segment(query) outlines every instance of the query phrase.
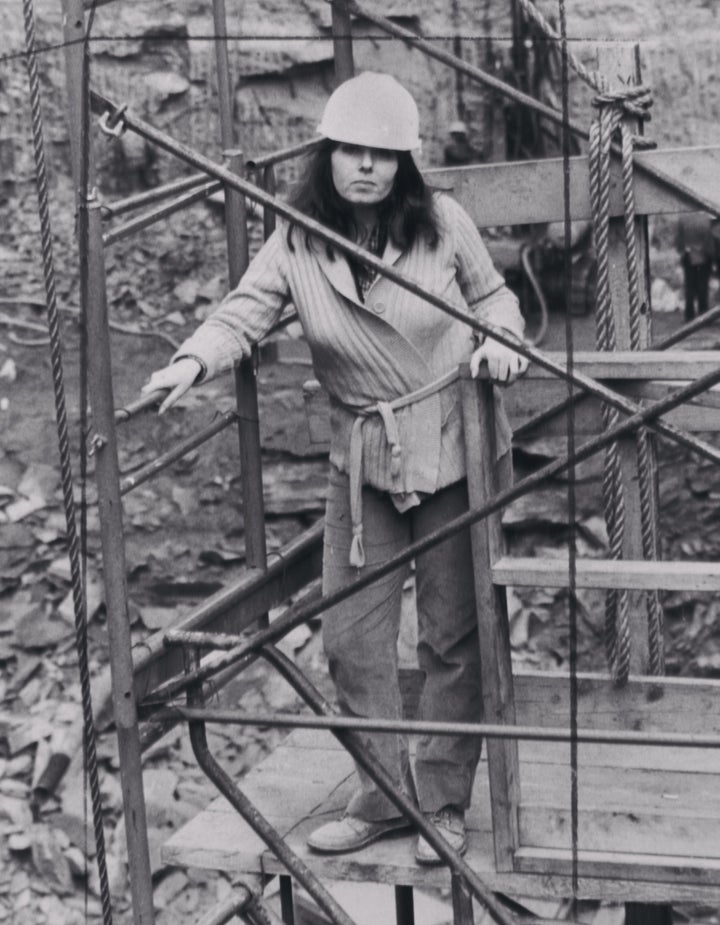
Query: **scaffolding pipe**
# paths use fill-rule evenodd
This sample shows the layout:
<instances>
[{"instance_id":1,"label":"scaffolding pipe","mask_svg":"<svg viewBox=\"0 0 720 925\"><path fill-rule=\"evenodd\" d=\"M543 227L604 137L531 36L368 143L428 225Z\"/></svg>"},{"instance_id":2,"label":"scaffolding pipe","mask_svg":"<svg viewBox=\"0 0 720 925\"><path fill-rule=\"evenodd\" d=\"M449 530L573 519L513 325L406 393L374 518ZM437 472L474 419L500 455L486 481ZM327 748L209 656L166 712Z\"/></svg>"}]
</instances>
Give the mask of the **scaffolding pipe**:
<instances>
[{"instance_id":1,"label":"scaffolding pipe","mask_svg":"<svg viewBox=\"0 0 720 925\"><path fill-rule=\"evenodd\" d=\"M580 729L575 733L563 727L472 722L426 721L420 720L367 718L337 714L311 716L285 713L244 713L239 710L211 708L202 709L173 705L157 711L156 719L172 719L184 721L202 720L206 723L225 725L353 731L357 732L418 735L476 736L497 739L558 742L563 743L575 738L578 743L628 746L681 747L720 749L720 733L666 733L641 730ZM193 633L188 633L183 644L187 646L202 645Z\"/></svg>"},{"instance_id":2,"label":"scaffolding pipe","mask_svg":"<svg viewBox=\"0 0 720 925\"><path fill-rule=\"evenodd\" d=\"M271 643L275 643L297 626L320 615L323 611L345 600L449 537L494 513L518 498L541 485L546 479L556 476L594 454L619 438L650 422L655 418L720 381L719 368L649 405L610 429L586 442L572 455L555 460L496 495L491 501L477 509L472 509L420 540L410 544L406 549L379 566L369 570L349 584L326 596L318 603L293 605L269 627L261 630L252 639L240 641L214 669L219 670ZM155 690L158 696L169 697L186 687L188 683L209 677L212 673L199 668L196 675L170 681ZM165 635L168 643L172 643L174 635L170 632Z\"/></svg>"},{"instance_id":3,"label":"scaffolding pipe","mask_svg":"<svg viewBox=\"0 0 720 925\"><path fill-rule=\"evenodd\" d=\"M123 495L147 481L195 448L202 445L211 438L237 422L238 416L235 410L225 412L209 425L156 458L139 469L134 473L123 478L120 484L120 491Z\"/></svg>"},{"instance_id":4,"label":"scaffolding pipe","mask_svg":"<svg viewBox=\"0 0 720 925\"><path fill-rule=\"evenodd\" d=\"M103 237L103 243L108 246L128 237L137 231L142 230L163 219L191 205L204 200L222 188L222 184L218 182L206 183L201 189L194 189L180 196L107 231Z\"/></svg>"},{"instance_id":5,"label":"scaffolding pipe","mask_svg":"<svg viewBox=\"0 0 720 925\"><path fill-rule=\"evenodd\" d=\"M187 162L203 169L252 200L270 208L290 221L369 267L381 275L477 331L506 346L562 379L593 395L626 414L634 415L640 408L638 404L587 376L569 371L565 365L552 360L540 351L524 343L519 343L504 330L479 319L443 297L426 290L412 278L367 250L262 190L141 120L123 113L122 117L131 128L152 142ZM720 462L720 450L708 443L692 437L667 422L654 419L652 426L657 432L715 462ZM100 109L115 109L114 103L93 91L91 98Z\"/></svg>"},{"instance_id":6,"label":"scaffolding pipe","mask_svg":"<svg viewBox=\"0 0 720 925\"><path fill-rule=\"evenodd\" d=\"M134 923L138 925L152 925L154 918L152 880L142 779L142 766L137 711L134 692L130 624L127 607L126 569L112 383L109 373L111 362L100 205L95 198L80 207L81 222L87 222L87 297L88 339L93 348L88 351L88 372L91 388L95 433L92 443L95 455L95 472L98 494L109 651L111 655L111 669L114 716L119 750L122 760L120 767Z\"/></svg>"},{"instance_id":7,"label":"scaffolding pipe","mask_svg":"<svg viewBox=\"0 0 720 925\"><path fill-rule=\"evenodd\" d=\"M274 168L272 164L262 167L262 188L270 195L275 197L276 193L276 178ZM263 230L264 240L268 239L276 228L276 218L274 212L267 208L263 208Z\"/></svg>"},{"instance_id":8,"label":"scaffolding pipe","mask_svg":"<svg viewBox=\"0 0 720 925\"><path fill-rule=\"evenodd\" d=\"M207 176L202 171L189 177L178 179L146 191L113 202L103 203L101 208L103 220L108 220L125 213L183 193L207 183Z\"/></svg>"},{"instance_id":9,"label":"scaffolding pipe","mask_svg":"<svg viewBox=\"0 0 720 925\"><path fill-rule=\"evenodd\" d=\"M242 485L243 519L245 533L247 562L250 567L266 569L267 561L257 386L255 369L258 347L254 347L250 358L243 359L235 369L235 376ZM227 26L225 0L213 0L221 140L230 174L241 178L244 172L243 155L235 146L234 110L227 49ZM249 265L249 249L245 198L242 189L235 185L225 183L225 213L230 289L235 288Z\"/></svg>"},{"instance_id":10,"label":"scaffolding pipe","mask_svg":"<svg viewBox=\"0 0 720 925\"><path fill-rule=\"evenodd\" d=\"M565 120L562 112L546 105L479 68L466 62L452 54L436 47L430 42L384 17L370 12L353 0L327 0L334 7L339 3L356 15L368 20L388 34L398 38L427 55L446 64L452 68L495 90L504 96L533 110L559 126L566 128L585 141L589 140L589 132L573 120ZM714 202L667 175L656 166L636 158L633 163L636 169L683 196L697 209L707 211L720 218L720 207ZM612 150L615 155L620 155L620 148L614 145Z\"/></svg>"},{"instance_id":11,"label":"scaffolding pipe","mask_svg":"<svg viewBox=\"0 0 720 925\"><path fill-rule=\"evenodd\" d=\"M250 158L246 160L245 165L247 169L261 169L310 153L322 143L323 138L314 138L309 140L295 144L255 158Z\"/></svg>"},{"instance_id":12,"label":"scaffolding pipe","mask_svg":"<svg viewBox=\"0 0 720 925\"><path fill-rule=\"evenodd\" d=\"M331 25L333 40L334 65L336 86L353 77L354 70L352 30L351 16L349 7L343 3L331 3Z\"/></svg>"}]
</instances>

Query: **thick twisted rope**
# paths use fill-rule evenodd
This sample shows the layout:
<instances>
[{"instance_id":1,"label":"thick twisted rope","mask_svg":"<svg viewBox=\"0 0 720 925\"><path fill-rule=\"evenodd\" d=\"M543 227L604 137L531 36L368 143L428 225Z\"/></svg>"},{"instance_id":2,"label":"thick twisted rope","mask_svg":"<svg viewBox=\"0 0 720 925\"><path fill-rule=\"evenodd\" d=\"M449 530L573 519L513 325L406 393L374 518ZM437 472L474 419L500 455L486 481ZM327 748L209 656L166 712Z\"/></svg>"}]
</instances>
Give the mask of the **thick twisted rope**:
<instances>
[{"instance_id":1,"label":"thick twisted rope","mask_svg":"<svg viewBox=\"0 0 720 925\"><path fill-rule=\"evenodd\" d=\"M590 189L593 217L593 229L598 267L596 323L598 348L602 350L615 350L616 342L609 277L609 230L610 148L614 134L620 130L622 146L622 182L624 205L624 225L628 274L631 349L640 349L641 302L636 243L632 156L635 138L622 120L625 114L645 119L650 104L649 91L643 87L634 87L616 94L604 92L594 102L599 111L590 133ZM629 597L626 590L609 591L606 600L605 639L607 658L616 683L625 683L629 675L630 656ZM625 522L625 511L618 447L614 444L606 453L603 484L603 494L611 557L621 559ZM657 557L657 529L651 483L651 456L647 431L641 430L636 438L643 556L653 559ZM650 670L655 674L662 673L664 661L662 651L662 613L657 591L647 595ZM617 423L618 413L604 405L603 421L606 428Z\"/></svg>"},{"instance_id":2,"label":"thick twisted rope","mask_svg":"<svg viewBox=\"0 0 720 925\"><path fill-rule=\"evenodd\" d=\"M596 303L596 339L599 350L611 351L616 349L616 340L609 272L609 233L610 147L613 135L620 123L621 109L603 105L591 127L589 155L590 190L593 218L593 230L597 264ZM626 589L613 589L607 592L605 608L605 639L606 655L616 683L625 683L629 677L630 653L629 597ZM605 456L602 488L610 555L616 559L622 558L625 523L625 510L618 444L608 446ZM619 412L603 403L602 414L605 430L615 426L619 420Z\"/></svg>"},{"instance_id":3,"label":"thick twisted rope","mask_svg":"<svg viewBox=\"0 0 720 925\"><path fill-rule=\"evenodd\" d=\"M635 227L636 221L633 162L634 138L629 126L624 123L620 126L622 158L622 182L624 209L624 227L628 276L630 344L633 351L641 349L641 324L643 312L646 308L641 299ZM653 495L652 480L652 459L650 439L647 428L639 428L636 434L636 450L638 465L638 484L641 520L641 538L643 557L648 560L658 559L656 509ZM647 590L645 595L648 620L648 645L650 674L664 675L663 613L658 590Z\"/></svg>"},{"instance_id":4,"label":"thick twisted rope","mask_svg":"<svg viewBox=\"0 0 720 925\"><path fill-rule=\"evenodd\" d=\"M95 733L87 649L86 602L73 492L73 482L66 406L49 205L36 44L33 0L23 0L26 53L25 57L29 79L33 146L41 235L42 259L47 308L46 317L50 340L50 349L63 500L66 520L75 620L75 632L79 669L84 727L84 741L91 796L94 832L104 924L112 925L111 901L106 861L101 798L98 773Z\"/></svg>"}]
</instances>

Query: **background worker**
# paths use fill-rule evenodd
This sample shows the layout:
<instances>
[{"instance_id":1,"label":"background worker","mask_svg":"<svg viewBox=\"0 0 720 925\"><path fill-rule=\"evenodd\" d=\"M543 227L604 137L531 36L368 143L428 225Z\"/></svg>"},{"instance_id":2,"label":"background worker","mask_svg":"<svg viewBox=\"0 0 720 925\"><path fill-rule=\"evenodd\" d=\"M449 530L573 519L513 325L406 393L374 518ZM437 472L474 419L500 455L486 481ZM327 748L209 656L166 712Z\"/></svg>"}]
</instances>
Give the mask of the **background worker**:
<instances>
[{"instance_id":1,"label":"background worker","mask_svg":"<svg viewBox=\"0 0 720 925\"><path fill-rule=\"evenodd\" d=\"M685 321L690 321L696 316L707 311L709 303L709 286L711 274L718 257L716 249L717 241L713 234L712 218L708 213L700 212L682 213L678 219L676 230L676 248L680 256L684 280L685 312Z\"/></svg>"},{"instance_id":2,"label":"background worker","mask_svg":"<svg viewBox=\"0 0 720 925\"><path fill-rule=\"evenodd\" d=\"M323 592L332 593L468 509L465 460L457 381L448 375L468 361L475 375L483 362L495 380L511 383L527 366L526 359L491 338L479 345L469 327L298 227L280 221L238 285L178 351L171 365L154 373L143 391L171 389L161 406L163 412L194 384L232 367L274 326L289 300L295 305L311 350L316 376L329 394L331 405L330 470L324 536ZM418 110L410 94L388 74L364 73L343 83L328 100L319 129L324 140L314 152L293 201L296 208L368 249L422 285L520 340L524 324L515 299L494 267L473 222L454 199L429 191L411 155L420 146ZM478 638L469 532L464 530L417 558L418 659L426 678L419 713L427 720L477 720L482 716ZM401 718L397 647L405 569L401 568L323 614L323 641L340 706L347 715ZM415 800L457 851L466 850L464 812L469 804L481 743L477 737L424 736L419 740L413 776L405 735L368 734L367 743L402 790ZM321 852L349 852L408 826L394 805L360 768L357 788L342 818L326 823L310 835L309 846ZM511 433L498 397L497 454L508 463ZM419 863L438 863L440 858L423 838L415 849Z\"/></svg>"},{"instance_id":3,"label":"background worker","mask_svg":"<svg viewBox=\"0 0 720 925\"><path fill-rule=\"evenodd\" d=\"M443 154L444 164L448 166L461 166L480 162L484 160L483 152L473 146L469 141L468 128L464 121L454 121L449 128L449 140L445 146Z\"/></svg>"}]
</instances>

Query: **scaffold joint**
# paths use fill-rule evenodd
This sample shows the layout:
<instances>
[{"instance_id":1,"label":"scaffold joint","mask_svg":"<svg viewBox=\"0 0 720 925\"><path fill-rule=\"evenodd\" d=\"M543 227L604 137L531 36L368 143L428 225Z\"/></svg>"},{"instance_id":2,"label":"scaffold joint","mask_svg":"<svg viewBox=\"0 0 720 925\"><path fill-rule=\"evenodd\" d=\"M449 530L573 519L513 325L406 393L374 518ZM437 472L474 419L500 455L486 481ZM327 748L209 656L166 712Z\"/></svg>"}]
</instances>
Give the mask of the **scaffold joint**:
<instances>
[{"instance_id":1,"label":"scaffold joint","mask_svg":"<svg viewBox=\"0 0 720 925\"><path fill-rule=\"evenodd\" d=\"M116 107L112 110L106 110L99 119L99 125L101 129L105 134L116 137L120 137L127 127L124 118L124 114L129 104L125 103Z\"/></svg>"}]
</instances>

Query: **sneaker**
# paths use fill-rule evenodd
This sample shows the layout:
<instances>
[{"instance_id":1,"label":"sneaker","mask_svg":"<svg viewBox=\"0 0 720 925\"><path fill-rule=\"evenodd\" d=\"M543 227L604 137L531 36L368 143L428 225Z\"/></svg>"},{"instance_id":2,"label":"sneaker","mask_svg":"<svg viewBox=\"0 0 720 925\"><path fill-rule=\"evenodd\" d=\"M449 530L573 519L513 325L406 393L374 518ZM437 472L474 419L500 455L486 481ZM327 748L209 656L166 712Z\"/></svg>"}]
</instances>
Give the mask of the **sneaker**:
<instances>
[{"instance_id":1,"label":"sneaker","mask_svg":"<svg viewBox=\"0 0 720 925\"><path fill-rule=\"evenodd\" d=\"M327 823L311 833L307 841L308 846L315 851L326 853L339 853L350 852L361 848L385 836L410 827L410 823L406 819L399 817L377 821L367 821L351 815L345 815L339 820Z\"/></svg>"},{"instance_id":2,"label":"sneaker","mask_svg":"<svg viewBox=\"0 0 720 925\"><path fill-rule=\"evenodd\" d=\"M460 854L464 854L467 848L467 839L464 812L456 807L449 805L436 812L427 816L428 820L438 831L441 836ZM415 857L418 864L433 865L445 863L435 850L423 836L419 834L416 848Z\"/></svg>"}]
</instances>

